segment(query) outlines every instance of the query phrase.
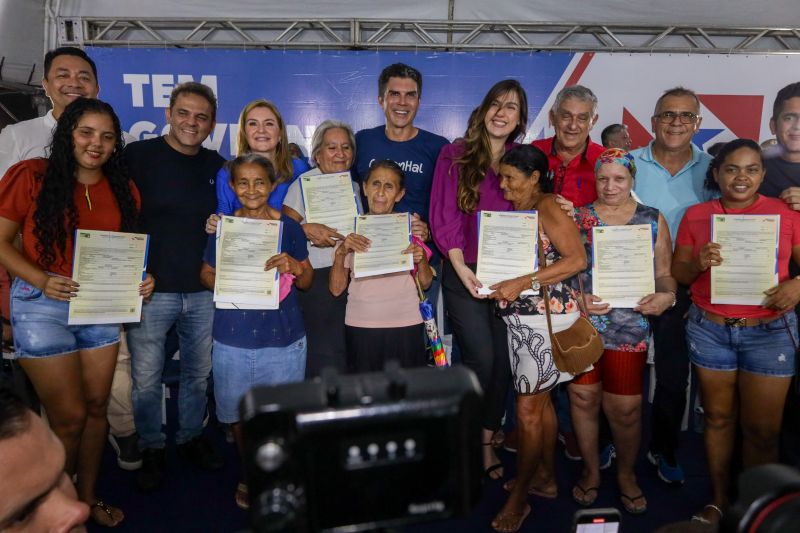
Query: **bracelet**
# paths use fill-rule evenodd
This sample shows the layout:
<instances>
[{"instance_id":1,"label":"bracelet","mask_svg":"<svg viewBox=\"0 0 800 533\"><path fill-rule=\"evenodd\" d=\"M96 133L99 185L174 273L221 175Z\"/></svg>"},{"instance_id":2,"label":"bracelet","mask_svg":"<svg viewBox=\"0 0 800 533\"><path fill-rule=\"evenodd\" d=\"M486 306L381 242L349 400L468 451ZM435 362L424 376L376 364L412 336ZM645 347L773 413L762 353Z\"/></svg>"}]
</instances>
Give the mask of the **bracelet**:
<instances>
[{"instance_id":1,"label":"bracelet","mask_svg":"<svg viewBox=\"0 0 800 533\"><path fill-rule=\"evenodd\" d=\"M672 294L673 299L671 304L669 308L671 309L675 307L677 303L677 295L676 291L666 291L668 292L671 294Z\"/></svg>"}]
</instances>

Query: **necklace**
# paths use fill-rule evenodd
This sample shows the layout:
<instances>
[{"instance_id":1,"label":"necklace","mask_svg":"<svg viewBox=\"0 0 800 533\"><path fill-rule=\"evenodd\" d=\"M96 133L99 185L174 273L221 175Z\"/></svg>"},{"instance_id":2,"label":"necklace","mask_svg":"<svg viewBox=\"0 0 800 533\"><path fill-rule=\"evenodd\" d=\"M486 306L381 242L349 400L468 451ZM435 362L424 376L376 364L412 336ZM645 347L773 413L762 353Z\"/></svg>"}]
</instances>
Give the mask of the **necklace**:
<instances>
[{"instance_id":1,"label":"necklace","mask_svg":"<svg viewBox=\"0 0 800 533\"><path fill-rule=\"evenodd\" d=\"M85 186L85 196L89 210L92 211L92 205L91 198L89 192L88 184L84 184Z\"/></svg>"}]
</instances>

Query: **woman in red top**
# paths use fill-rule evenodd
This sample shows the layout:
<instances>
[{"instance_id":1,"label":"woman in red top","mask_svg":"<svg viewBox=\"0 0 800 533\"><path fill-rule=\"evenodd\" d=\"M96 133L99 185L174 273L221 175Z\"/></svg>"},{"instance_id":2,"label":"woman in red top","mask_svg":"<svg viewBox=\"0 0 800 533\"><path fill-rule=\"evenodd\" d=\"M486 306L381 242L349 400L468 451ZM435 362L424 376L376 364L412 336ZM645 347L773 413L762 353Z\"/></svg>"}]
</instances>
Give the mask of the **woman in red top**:
<instances>
[{"instance_id":1,"label":"woman in red top","mask_svg":"<svg viewBox=\"0 0 800 533\"><path fill-rule=\"evenodd\" d=\"M672 266L672 275L680 284L690 285L693 304L689 311L686 334L690 357L699 378L706 422L704 435L714 500L693 518L703 522L718 522L727 506L730 472L738 415L743 432L743 463L745 468L778 461L778 438L786 396L795 367L797 324L794 308L800 300L800 280L789 278L789 260L800 262L800 216L779 199L765 197L757 193L765 174L759 145L752 140L738 139L725 145L711 163L706 181L706 188L720 190L721 198L689 207L679 226ZM711 279L713 269L731 260L726 251L727 238L718 238L722 243L711 242L712 215L730 217L765 215L754 219L741 217L742 224L754 221L761 227L769 223L766 216L779 215L777 242L777 284L746 298L759 281L755 274L712 300ZM751 232L736 231L735 242L756 242Z\"/></svg>"},{"instance_id":2,"label":"woman in red top","mask_svg":"<svg viewBox=\"0 0 800 533\"><path fill-rule=\"evenodd\" d=\"M69 326L67 322L69 301L80 290L72 278L73 247L72 236L77 228L116 231L132 231L136 228L140 198L134 184L129 180L120 159L123 146L119 121L110 105L98 100L79 98L69 105L62 114L54 131L48 159L25 160L10 168L0 183L0 261L15 278L12 288L11 317L15 333L15 349L20 364L32 382L47 413L51 427L66 448L66 472L77 477L78 497L91 506L91 515L100 525L115 526L124 518L122 511L97 499L94 492L107 430L106 408L118 351L119 324ZM149 274L139 292L149 298L155 285ZM13 243L20 230L23 236L23 251L18 250Z\"/></svg>"}]
</instances>

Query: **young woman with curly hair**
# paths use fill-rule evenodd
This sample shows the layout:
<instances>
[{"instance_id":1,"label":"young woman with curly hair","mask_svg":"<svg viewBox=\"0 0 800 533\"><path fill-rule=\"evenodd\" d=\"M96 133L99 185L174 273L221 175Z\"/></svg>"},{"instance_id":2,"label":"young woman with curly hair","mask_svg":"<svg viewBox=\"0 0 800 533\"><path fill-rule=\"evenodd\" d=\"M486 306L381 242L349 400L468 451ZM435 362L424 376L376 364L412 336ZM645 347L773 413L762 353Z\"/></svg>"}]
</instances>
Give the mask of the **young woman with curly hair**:
<instances>
[{"instance_id":1,"label":"young woman with curly hair","mask_svg":"<svg viewBox=\"0 0 800 533\"><path fill-rule=\"evenodd\" d=\"M474 371L485 393L483 424L484 432L483 460L487 478L498 479L503 475L501 464L492 447L494 432L499 429L510 379L510 372L505 324L495 313L494 304L478 291L481 286L475 275L478 239L476 214L481 210L506 211L513 209L512 203L504 199L498 175L499 160L515 143L516 139L525 132L528 110L526 93L517 80L504 80L495 84L470 116L464 140L444 146L435 166L431 196L430 225L435 243L445 257L442 285L445 307L451 322L464 364Z\"/></svg>"},{"instance_id":2,"label":"young woman with curly hair","mask_svg":"<svg viewBox=\"0 0 800 533\"><path fill-rule=\"evenodd\" d=\"M137 225L140 197L121 163L122 139L119 121L110 105L99 100L79 98L66 107L55 128L48 158L22 161L9 169L0 183L0 261L16 278L12 287L11 319L15 330L15 348L20 364L31 380L47 412L51 428L62 441L66 451L66 470L71 475L77 474L78 497L90 505L93 517L100 525L115 526L125 518L122 511L99 500L94 492L107 430L106 407L117 357L120 329L118 324L71 326L67 324L69 301L80 289L71 278L73 258L73 234L77 228L113 231L134 231ZM140 293L148 298L155 286L149 275L141 285ZM13 242L19 231L23 237L22 251L15 248Z\"/></svg>"}]
</instances>

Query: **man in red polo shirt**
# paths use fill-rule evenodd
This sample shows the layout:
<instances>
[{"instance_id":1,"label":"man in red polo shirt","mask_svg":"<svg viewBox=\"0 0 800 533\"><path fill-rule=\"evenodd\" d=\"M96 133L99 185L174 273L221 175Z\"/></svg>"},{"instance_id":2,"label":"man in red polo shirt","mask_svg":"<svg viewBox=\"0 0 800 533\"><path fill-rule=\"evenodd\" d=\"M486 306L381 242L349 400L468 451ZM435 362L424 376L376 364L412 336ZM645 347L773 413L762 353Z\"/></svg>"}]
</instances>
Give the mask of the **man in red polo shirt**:
<instances>
[{"instance_id":1,"label":"man in red polo shirt","mask_svg":"<svg viewBox=\"0 0 800 533\"><path fill-rule=\"evenodd\" d=\"M549 138L533 141L533 145L540 149L547 155L549 162L549 171L553 179L553 192L561 196L567 202L559 201L565 211L572 213L572 207L585 206L597 198L594 174L595 161L605 148L589 139L589 133L598 120L597 107L597 98L589 88L579 85L562 88L557 95L549 114L549 120L555 131L555 135ZM581 460L581 454L571 426L568 398L566 389L561 388L558 398L559 438L565 444L565 455L572 460ZM603 449L603 466L610 465L610 450Z\"/></svg>"},{"instance_id":2,"label":"man in red polo shirt","mask_svg":"<svg viewBox=\"0 0 800 533\"><path fill-rule=\"evenodd\" d=\"M533 145L540 149L549 157L549 169L553 177L554 192L562 196L577 207L593 202L596 198L594 167L597 158L605 148L589 139L589 133L598 120L597 109L597 98L591 90L580 85L563 88L557 95L554 104L549 114L550 123L555 128L555 135L549 138L533 141Z\"/></svg>"}]
</instances>

